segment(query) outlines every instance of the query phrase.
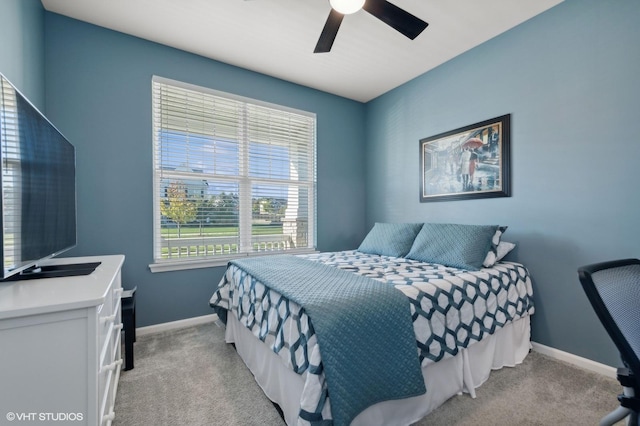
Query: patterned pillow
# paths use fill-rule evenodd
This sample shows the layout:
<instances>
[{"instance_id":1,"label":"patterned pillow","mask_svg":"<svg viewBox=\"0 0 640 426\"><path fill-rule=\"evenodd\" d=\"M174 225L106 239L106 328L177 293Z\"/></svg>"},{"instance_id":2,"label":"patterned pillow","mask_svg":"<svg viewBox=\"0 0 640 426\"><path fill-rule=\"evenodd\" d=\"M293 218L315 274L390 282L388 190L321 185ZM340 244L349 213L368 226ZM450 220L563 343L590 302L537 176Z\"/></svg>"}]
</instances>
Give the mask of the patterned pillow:
<instances>
[{"instance_id":1,"label":"patterned pillow","mask_svg":"<svg viewBox=\"0 0 640 426\"><path fill-rule=\"evenodd\" d=\"M473 225L425 223L416 238L407 257L416 260L431 263L435 263L467 270L479 270L491 246L493 236L498 228L498 225Z\"/></svg>"},{"instance_id":2,"label":"patterned pillow","mask_svg":"<svg viewBox=\"0 0 640 426\"><path fill-rule=\"evenodd\" d=\"M498 261L497 256L497 250L502 236L508 227L506 226L499 226L494 235L492 239L492 243L489 251L485 259L484 258L483 266L487 267L491 267Z\"/></svg>"},{"instance_id":3,"label":"patterned pillow","mask_svg":"<svg viewBox=\"0 0 640 426\"><path fill-rule=\"evenodd\" d=\"M367 235L357 250L364 253L400 257L405 256L410 250L414 240L423 225L419 223L375 223L374 226Z\"/></svg>"},{"instance_id":4,"label":"patterned pillow","mask_svg":"<svg viewBox=\"0 0 640 426\"><path fill-rule=\"evenodd\" d=\"M495 256L491 251L488 253L484 263L482 264L486 267L490 267L495 265L499 261L506 256L509 252L515 248L516 244L509 242L504 241L500 241L496 251ZM492 264L486 260L490 260L494 259Z\"/></svg>"}]
</instances>

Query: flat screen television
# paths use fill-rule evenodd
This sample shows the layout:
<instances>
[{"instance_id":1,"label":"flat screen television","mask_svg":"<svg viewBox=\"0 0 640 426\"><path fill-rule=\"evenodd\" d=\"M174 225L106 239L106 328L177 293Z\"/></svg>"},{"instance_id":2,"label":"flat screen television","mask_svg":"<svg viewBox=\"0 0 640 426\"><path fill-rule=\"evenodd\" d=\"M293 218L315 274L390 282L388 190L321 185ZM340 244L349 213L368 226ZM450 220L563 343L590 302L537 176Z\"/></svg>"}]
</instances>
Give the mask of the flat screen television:
<instances>
[{"instance_id":1,"label":"flat screen television","mask_svg":"<svg viewBox=\"0 0 640 426\"><path fill-rule=\"evenodd\" d=\"M75 148L38 109L29 102L1 73L0 75L0 158L2 165L1 185L2 195L0 200L1 206L2 244L0 248L3 265L1 280L45 277L56 271L44 271L39 263L76 246L76 203Z\"/></svg>"}]
</instances>

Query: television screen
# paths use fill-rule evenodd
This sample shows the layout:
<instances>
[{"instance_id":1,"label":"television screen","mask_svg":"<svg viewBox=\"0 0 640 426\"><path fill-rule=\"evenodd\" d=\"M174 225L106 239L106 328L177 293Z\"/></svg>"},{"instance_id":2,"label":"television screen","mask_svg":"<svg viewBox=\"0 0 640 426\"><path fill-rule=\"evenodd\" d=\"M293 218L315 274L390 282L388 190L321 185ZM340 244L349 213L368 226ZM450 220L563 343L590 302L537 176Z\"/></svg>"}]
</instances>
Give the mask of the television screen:
<instances>
[{"instance_id":1,"label":"television screen","mask_svg":"<svg viewBox=\"0 0 640 426\"><path fill-rule=\"evenodd\" d=\"M40 261L54 256L75 246L76 242L76 193L75 170L75 147L0 73L0 157L2 164L2 217L2 241L3 279L33 267Z\"/></svg>"}]
</instances>

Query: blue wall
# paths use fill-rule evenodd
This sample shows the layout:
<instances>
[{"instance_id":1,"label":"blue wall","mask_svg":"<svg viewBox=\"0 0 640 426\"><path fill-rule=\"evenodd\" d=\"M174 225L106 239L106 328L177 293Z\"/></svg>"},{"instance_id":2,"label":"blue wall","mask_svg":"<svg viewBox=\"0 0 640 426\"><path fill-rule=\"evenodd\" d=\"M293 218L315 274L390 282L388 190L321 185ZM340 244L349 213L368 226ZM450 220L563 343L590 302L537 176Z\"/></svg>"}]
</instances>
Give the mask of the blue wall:
<instances>
[{"instance_id":1,"label":"blue wall","mask_svg":"<svg viewBox=\"0 0 640 426\"><path fill-rule=\"evenodd\" d=\"M123 277L125 287L137 286L138 327L213 313L207 303L223 273L223 267L159 273L150 273L148 266L153 260L153 238L151 78L153 74L240 95L317 113L318 250L336 250L357 247L364 232L364 163L361 159L364 148L364 104L293 84L51 13L45 15L47 110L49 117L77 148L78 209L78 246L68 255L91 255L121 253L126 255Z\"/></svg>"},{"instance_id":2,"label":"blue wall","mask_svg":"<svg viewBox=\"0 0 640 426\"><path fill-rule=\"evenodd\" d=\"M0 5L0 72L8 79L39 109L44 112L45 96L44 69L44 10L39 0L1 0Z\"/></svg>"},{"instance_id":3,"label":"blue wall","mask_svg":"<svg viewBox=\"0 0 640 426\"><path fill-rule=\"evenodd\" d=\"M575 273L579 266L603 260L640 256L640 195L639 184L640 144L640 53L640 1L567 0L547 12L376 99L367 105L367 180L366 207L368 227L375 221L428 221L510 225L504 239L519 244L512 258L527 264L533 276L536 312L532 319L533 341L612 365L619 365L619 356L592 311ZM418 140L423 138L505 114L512 114L512 198L419 203Z\"/></svg>"}]
</instances>

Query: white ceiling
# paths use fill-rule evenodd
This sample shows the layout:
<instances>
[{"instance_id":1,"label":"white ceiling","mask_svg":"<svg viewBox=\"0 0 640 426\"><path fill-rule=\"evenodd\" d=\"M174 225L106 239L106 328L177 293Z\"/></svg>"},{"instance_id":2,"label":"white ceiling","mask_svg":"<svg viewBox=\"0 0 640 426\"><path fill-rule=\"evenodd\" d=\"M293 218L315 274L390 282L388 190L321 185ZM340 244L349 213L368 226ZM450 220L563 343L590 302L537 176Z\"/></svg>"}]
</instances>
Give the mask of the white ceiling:
<instances>
[{"instance_id":1,"label":"white ceiling","mask_svg":"<svg viewBox=\"0 0 640 426\"><path fill-rule=\"evenodd\" d=\"M41 0L46 10L258 72L362 102L368 101L390 90L558 4L564 0L391 0L393 4L430 23L424 32L412 41L363 10L345 17L330 53L313 54L314 48L330 10L329 0Z\"/></svg>"}]
</instances>

